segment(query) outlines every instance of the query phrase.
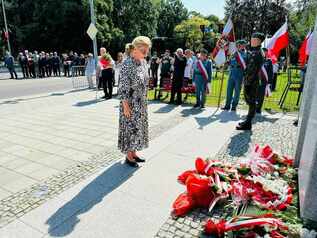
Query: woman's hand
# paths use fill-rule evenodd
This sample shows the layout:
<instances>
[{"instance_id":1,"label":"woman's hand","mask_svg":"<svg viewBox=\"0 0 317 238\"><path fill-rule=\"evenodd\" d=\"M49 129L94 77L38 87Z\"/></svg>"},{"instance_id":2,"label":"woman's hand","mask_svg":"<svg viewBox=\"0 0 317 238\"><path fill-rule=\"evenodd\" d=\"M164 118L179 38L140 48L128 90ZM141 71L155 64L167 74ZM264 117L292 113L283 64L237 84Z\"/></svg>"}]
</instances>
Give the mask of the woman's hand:
<instances>
[{"instance_id":1,"label":"woman's hand","mask_svg":"<svg viewBox=\"0 0 317 238\"><path fill-rule=\"evenodd\" d=\"M126 118L130 119L131 117L131 111L130 107L128 103L128 101L124 100L123 103L123 113Z\"/></svg>"}]
</instances>

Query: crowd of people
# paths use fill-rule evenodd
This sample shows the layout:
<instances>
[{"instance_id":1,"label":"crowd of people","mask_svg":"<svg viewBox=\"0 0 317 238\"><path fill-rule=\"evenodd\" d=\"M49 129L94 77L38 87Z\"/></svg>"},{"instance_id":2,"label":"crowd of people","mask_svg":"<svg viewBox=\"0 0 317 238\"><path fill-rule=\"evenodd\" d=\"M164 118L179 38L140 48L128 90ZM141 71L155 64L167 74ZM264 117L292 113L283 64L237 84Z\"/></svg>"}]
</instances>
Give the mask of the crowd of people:
<instances>
[{"instance_id":1,"label":"crowd of people","mask_svg":"<svg viewBox=\"0 0 317 238\"><path fill-rule=\"evenodd\" d=\"M85 67L87 64L88 59L88 55L82 54L78 55L76 52L70 51L68 54L64 52L61 56L56 52L52 52L48 53L43 51L39 53L38 51L30 52L27 50L19 53L16 59L7 51L4 61L5 65L8 69L10 73L12 79L18 79L18 76L16 72L16 62L18 62L22 72L22 79L33 78L58 77L63 76L67 77L74 76L84 76L85 72Z\"/></svg>"}]
</instances>

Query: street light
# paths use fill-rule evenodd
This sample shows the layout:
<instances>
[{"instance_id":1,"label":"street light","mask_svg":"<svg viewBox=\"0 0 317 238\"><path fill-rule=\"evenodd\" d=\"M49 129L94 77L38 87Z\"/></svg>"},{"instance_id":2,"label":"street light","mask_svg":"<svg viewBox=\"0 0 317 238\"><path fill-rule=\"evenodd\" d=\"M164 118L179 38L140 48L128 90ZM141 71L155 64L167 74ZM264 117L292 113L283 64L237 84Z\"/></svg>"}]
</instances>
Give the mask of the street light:
<instances>
[{"instance_id":1,"label":"street light","mask_svg":"<svg viewBox=\"0 0 317 238\"><path fill-rule=\"evenodd\" d=\"M96 25L96 21L94 8L94 4L93 0L90 0L90 7L91 23L95 25ZM97 67L98 60L97 45L97 35L93 40L93 47L95 62L95 67Z\"/></svg>"},{"instance_id":2,"label":"street light","mask_svg":"<svg viewBox=\"0 0 317 238\"><path fill-rule=\"evenodd\" d=\"M5 34L7 38L8 50L11 56L11 49L10 44L9 33L7 25L6 15L5 11L4 0L1 0L2 2L3 17L4 17L5 30L6 30Z\"/></svg>"}]
</instances>

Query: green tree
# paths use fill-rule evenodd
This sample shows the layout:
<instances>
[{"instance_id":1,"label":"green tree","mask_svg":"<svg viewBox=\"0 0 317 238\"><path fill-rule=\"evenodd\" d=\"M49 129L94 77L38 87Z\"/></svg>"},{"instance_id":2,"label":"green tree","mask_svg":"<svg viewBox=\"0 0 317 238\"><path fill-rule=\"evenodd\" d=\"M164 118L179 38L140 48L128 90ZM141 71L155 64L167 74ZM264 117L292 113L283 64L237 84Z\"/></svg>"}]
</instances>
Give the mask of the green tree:
<instances>
[{"instance_id":1,"label":"green tree","mask_svg":"<svg viewBox=\"0 0 317 238\"><path fill-rule=\"evenodd\" d=\"M184 20L188 18L188 11L184 6L180 0L161 0L161 1L159 9L159 14L157 28L157 35L161 37L174 37L174 33L175 26L179 24Z\"/></svg>"},{"instance_id":2,"label":"green tree","mask_svg":"<svg viewBox=\"0 0 317 238\"><path fill-rule=\"evenodd\" d=\"M200 28L201 25L209 26L210 25L210 21L209 21L204 18L193 16L188 19L183 21L178 25L175 28L175 32L179 35L177 36L183 37L186 41L186 47L190 48L196 51L203 47L204 45L202 41L203 39L203 34ZM214 33L207 33L209 34L205 34L205 39L206 41L211 38L214 37Z\"/></svg>"},{"instance_id":3,"label":"green tree","mask_svg":"<svg viewBox=\"0 0 317 238\"><path fill-rule=\"evenodd\" d=\"M59 51L66 50L90 50L90 40L87 35L86 31L90 23L89 9L88 0L67 0L53 1L31 0L8 0L5 1L10 32L10 40L16 52L24 49L35 50L41 50L50 51L55 50ZM95 0L95 5L99 31L98 38L101 41L111 38L111 19L107 17L112 10L112 0Z\"/></svg>"},{"instance_id":4,"label":"green tree","mask_svg":"<svg viewBox=\"0 0 317 238\"><path fill-rule=\"evenodd\" d=\"M231 17L234 25L240 27L235 27L236 38L250 38L252 32L257 31L263 32L265 34L270 35L274 34L279 27L285 22L285 18L288 14L290 9L290 5L286 3L286 0L260 0L256 1L250 0L226 0L225 9L226 18Z\"/></svg>"}]
</instances>

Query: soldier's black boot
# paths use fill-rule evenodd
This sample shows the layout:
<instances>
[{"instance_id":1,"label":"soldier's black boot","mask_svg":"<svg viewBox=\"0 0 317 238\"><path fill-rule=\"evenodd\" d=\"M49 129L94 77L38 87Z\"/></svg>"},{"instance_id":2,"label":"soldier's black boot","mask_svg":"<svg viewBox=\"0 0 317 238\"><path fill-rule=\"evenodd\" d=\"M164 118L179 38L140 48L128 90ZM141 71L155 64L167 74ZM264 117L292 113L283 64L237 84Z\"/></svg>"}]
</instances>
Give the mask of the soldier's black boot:
<instances>
[{"instance_id":1,"label":"soldier's black boot","mask_svg":"<svg viewBox=\"0 0 317 238\"><path fill-rule=\"evenodd\" d=\"M235 128L238 130L251 130L252 128L252 124L250 120L245 120L247 121L244 121L238 124L239 125Z\"/></svg>"}]
</instances>

